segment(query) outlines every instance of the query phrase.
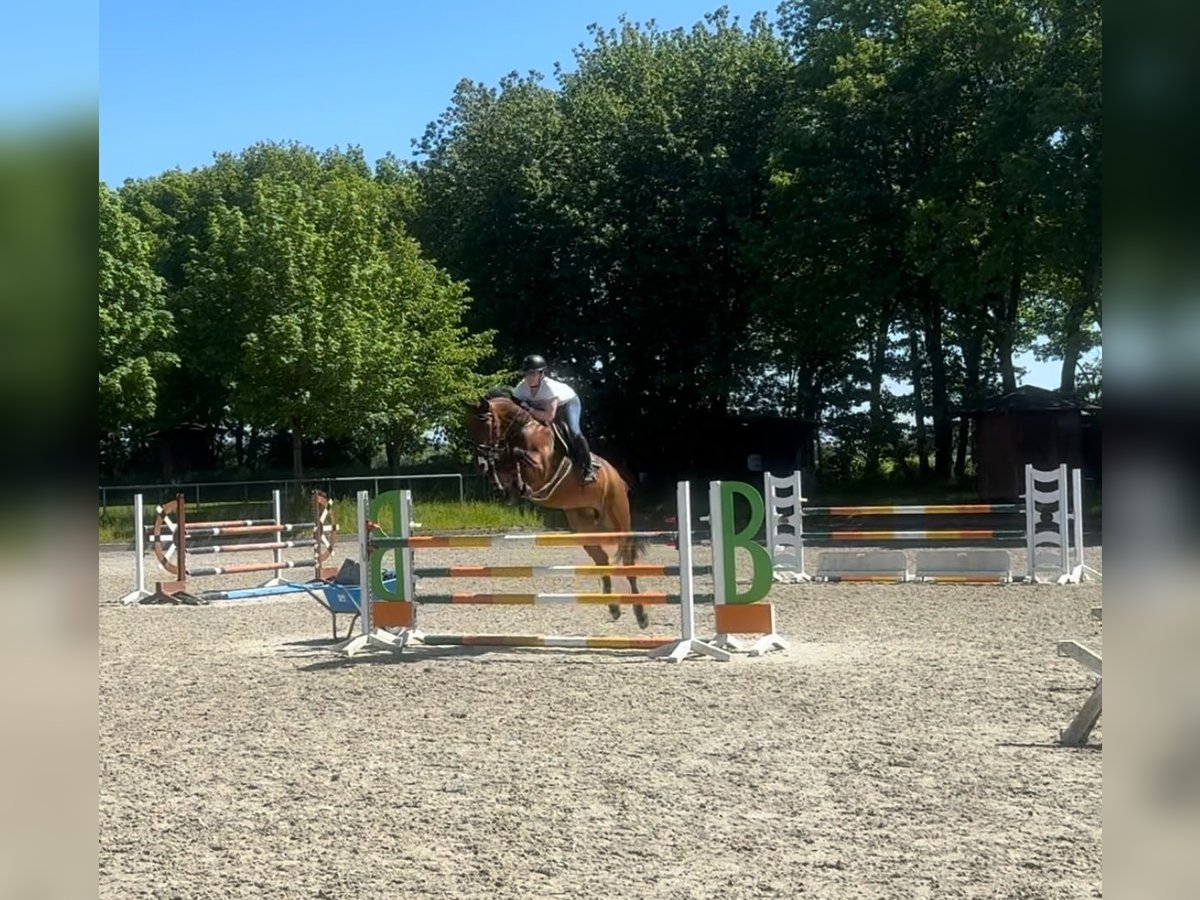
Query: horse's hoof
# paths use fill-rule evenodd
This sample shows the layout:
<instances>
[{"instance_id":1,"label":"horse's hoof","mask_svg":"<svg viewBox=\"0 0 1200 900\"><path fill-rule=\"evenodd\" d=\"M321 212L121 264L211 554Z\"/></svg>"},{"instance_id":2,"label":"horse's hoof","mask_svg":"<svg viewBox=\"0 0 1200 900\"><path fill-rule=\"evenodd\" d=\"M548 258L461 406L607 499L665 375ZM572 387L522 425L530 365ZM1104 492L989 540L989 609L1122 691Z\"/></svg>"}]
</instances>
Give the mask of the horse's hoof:
<instances>
[{"instance_id":1,"label":"horse's hoof","mask_svg":"<svg viewBox=\"0 0 1200 900\"><path fill-rule=\"evenodd\" d=\"M635 610L638 624L641 629L646 629L650 623L649 617L643 609L639 608Z\"/></svg>"},{"instance_id":2,"label":"horse's hoof","mask_svg":"<svg viewBox=\"0 0 1200 900\"><path fill-rule=\"evenodd\" d=\"M619 619L621 614L621 609L620 605L614 604L610 604L608 608L611 616L614 621Z\"/></svg>"}]
</instances>

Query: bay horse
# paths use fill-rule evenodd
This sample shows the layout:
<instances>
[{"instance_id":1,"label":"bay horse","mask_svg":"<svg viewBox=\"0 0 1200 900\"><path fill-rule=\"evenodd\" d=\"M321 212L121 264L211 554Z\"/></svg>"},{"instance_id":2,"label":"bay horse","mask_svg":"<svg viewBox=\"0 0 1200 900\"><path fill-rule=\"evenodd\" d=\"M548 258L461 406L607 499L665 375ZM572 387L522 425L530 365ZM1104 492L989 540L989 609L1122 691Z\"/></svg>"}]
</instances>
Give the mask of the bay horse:
<instances>
[{"instance_id":1,"label":"bay horse","mask_svg":"<svg viewBox=\"0 0 1200 900\"><path fill-rule=\"evenodd\" d=\"M600 466L594 483L583 484L567 443L570 437L535 419L504 387L490 390L472 409L468 425L477 463L496 491L513 499L526 499L542 507L563 510L571 532L632 532L632 520L628 484L610 463L594 453L592 458ZM641 550L638 540L627 538L603 545L586 545L583 549L597 565L607 565L614 556L623 565L634 565ZM643 605L633 607L639 627L645 629L650 622ZM612 576L602 576L603 593L612 593ZM609 610L614 621L621 616L621 606L609 603ZM632 593L640 593L635 576L626 576Z\"/></svg>"}]
</instances>

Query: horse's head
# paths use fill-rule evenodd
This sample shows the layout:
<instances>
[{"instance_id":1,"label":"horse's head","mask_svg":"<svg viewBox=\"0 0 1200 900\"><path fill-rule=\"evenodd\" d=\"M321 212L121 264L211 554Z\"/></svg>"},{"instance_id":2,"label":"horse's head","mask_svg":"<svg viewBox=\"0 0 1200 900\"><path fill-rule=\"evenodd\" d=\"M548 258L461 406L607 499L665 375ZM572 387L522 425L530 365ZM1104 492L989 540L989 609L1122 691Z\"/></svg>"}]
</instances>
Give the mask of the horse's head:
<instances>
[{"instance_id":1,"label":"horse's head","mask_svg":"<svg viewBox=\"0 0 1200 900\"><path fill-rule=\"evenodd\" d=\"M500 388L491 391L471 407L468 419L468 429L479 468L490 481L497 492L511 496L516 492L519 475L513 449L520 446L521 430L531 417L514 400L510 391Z\"/></svg>"}]
</instances>

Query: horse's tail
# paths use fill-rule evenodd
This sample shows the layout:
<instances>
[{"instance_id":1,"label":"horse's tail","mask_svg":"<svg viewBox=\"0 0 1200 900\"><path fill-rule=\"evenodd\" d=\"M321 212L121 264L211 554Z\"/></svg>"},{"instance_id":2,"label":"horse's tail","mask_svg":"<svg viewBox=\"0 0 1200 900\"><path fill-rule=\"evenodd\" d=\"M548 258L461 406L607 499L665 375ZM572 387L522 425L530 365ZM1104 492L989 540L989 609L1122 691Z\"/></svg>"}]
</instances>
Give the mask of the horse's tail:
<instances>
[{"instance_id":1,"label":"horse's tail","mask_svg":"<svg viewBox=\"0 0 1200 900\"><path fill-rule=\"evenodd\" d=\"M633 531L633 520L630 499L631 489L629 484L612 464L607 462L614 478L605 478L603 503L615 530L628 532ZM622 565L632 565L646 555L647 544L645 540L631 537L620 540L618 547L618 557Z\"/></svg>"}]
</instances>

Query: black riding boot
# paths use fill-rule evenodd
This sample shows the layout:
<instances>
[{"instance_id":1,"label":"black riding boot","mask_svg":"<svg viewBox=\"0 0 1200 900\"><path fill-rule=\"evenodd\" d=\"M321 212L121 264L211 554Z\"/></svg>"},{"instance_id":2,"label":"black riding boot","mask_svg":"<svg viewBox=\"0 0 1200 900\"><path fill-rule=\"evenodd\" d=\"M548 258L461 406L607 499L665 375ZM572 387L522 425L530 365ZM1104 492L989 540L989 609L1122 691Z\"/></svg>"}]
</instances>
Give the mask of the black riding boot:
<instances>
[{"instance_id":1,"label":"black riding boot","mask_svg":"<svg viewBox=\"0 0 1200 900\"><path fill-rule=\"evenodd\" d=\"M585 437L581 435L576 438L575 455L576 463L581 472L583 484L590 484L596 481L596 474L592 466L592 460L588 443Z\"/></svg>"}]
</instances>

